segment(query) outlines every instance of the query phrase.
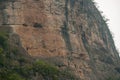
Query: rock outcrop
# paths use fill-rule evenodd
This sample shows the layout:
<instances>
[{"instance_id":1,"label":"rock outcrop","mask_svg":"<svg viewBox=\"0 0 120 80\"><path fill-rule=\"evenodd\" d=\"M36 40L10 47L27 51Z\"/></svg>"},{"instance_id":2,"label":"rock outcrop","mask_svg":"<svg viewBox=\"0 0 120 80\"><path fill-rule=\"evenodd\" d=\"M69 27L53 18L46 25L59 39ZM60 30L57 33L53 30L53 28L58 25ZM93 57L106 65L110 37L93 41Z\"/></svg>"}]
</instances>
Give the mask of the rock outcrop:
<instances>
[{"instance_id":1,"label":"rock outcrop","mask_svg":"<svg viewBox=\"0 0 120 80\"><path fill-rule=\"evenodd\" d=\"M65 69L69 70L82 80L104 80L111 76L118 75L119 77L118 63L119 65L119 56L114 44L114 42L112 38L112 36L105 21L102 17L100 13L97 9L94 4L91 0L0 0L0 26L5 27L7 26L12 27L14 33L18 34L23 48L27 51L29 55L34 57L36 58L40 58L45 59L59 66L60 70Z\"/></svg>"}]
</instances>

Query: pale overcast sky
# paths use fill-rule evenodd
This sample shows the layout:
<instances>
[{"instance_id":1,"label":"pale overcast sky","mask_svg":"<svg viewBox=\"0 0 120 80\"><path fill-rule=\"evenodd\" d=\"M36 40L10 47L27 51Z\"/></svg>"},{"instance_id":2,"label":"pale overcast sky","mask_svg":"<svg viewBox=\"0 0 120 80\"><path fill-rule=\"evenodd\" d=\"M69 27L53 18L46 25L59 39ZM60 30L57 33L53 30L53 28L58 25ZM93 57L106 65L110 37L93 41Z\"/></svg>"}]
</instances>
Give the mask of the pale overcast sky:
<instances>
[{"instance_id":1,"label":"pale overcast sky","mask_svg":"<svg viewBox=\"0 0 120 80\"><path fill-rule=\"evenodd\" d=\"M103 11L103 15L104 15L109 19L111 20L107 23L110 23L108 24L110 29L114 35L114 38L115 44L117 48L117 50L118 48L120 52L120 0L96 0L94 1L98 4L96 5L99 6L99 10Z\"/></svg>"}]
</instances>

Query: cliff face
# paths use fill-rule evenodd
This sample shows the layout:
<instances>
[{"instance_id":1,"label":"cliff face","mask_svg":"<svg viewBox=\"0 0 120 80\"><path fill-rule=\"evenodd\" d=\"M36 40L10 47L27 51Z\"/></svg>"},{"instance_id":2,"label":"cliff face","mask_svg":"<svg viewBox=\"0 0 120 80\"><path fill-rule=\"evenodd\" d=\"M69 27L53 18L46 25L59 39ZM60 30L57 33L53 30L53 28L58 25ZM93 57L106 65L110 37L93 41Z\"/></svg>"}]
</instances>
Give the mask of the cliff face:
<instances>
[{"instance_id":1,"label":"cliff face","mask_svg":"<svg viewBox=\"0 0 120 80\"><path fill-rule=\"evenodd\" d=\"M113 75L118 75L120 71L116 70L116 69L119 59L119 57L115 47L114 42L111 35L107 25L94 5L94 3L90 0L0 0L0 12L0 24L3 28L4 27L8 26L13 28L13 33L17 34L19 35L22 46L28 53L30 55L34 57L39 58L45 59L59 66L60 69L67 69L74 73L76 76L80 77L81 80L104 80L109 77ZM17 40L14 41L17 42Z\"/></svg>"}]
</instances>

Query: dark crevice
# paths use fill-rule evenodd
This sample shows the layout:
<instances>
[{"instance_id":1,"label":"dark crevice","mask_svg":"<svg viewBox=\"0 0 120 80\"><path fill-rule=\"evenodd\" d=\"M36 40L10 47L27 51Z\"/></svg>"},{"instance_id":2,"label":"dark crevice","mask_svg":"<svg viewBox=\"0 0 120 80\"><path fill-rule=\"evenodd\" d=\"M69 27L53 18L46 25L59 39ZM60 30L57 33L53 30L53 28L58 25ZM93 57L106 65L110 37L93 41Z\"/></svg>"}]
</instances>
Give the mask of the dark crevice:
<instances>
[{"instance_id":1,"label":"dark crevice","mask_svg":"<svg viewBox=\"0 0 120 80\"><path fill-rule=\"evenodd\" d=\"M66 0L65 3L65 12L66 22L68 26L68 0Z\"/></svg>"},{"instance_id":2,"label":"dark crevice","mask_svg":"<svg viewBox=\"0 0 120 80\"><path fill-rule=\"evenodd\" d=\"M0 2L14 2L16 0L0 0Z\"/></svg>"},{"instance_id":3,"label":"dark crevice","mask_svg":"<svg viewBox=\"0 0 120 80\"><path fill-rule=\"evenodd\" d=\"M75 0L70 0L70 4L71 8L74 8L75 2Z\"/></svg>"},{"instance_id":4,"label":"dark crevice","mask_svg":"<svg viewBox=\"0 0 120 80\"><path fill-rule=\"evenodd\" d=\"M64 25L61 29L63 39L64 39L67 49L71 52L72 50L72 48L70 40L70 36L68 32L68 14L69 16L68 11L68 0L66 0L65 3L65 15L66 21L64 21L63 25Z\"/></svg>"},{"instance_id":5,"label":"dark crevice","mask_svg":"<svg viewBox=\"0 0 120 80\"><path fill-rule=\"evenodd\" d=\"M97 71L95 65L95 61L93 59L92 49L90 47L88 43L88 40L87 40L85 31L81 30L82 31L81 34L81 38L84 46L90 58L90 62L89 63L93 71L93 74L97 75ZM94 76L90 77L94 80L96 77ZM98 80L99 80L99 79L98 78Z\"/></svg>"},{"instance_id":6,"label":"dark crevice","mask_svg":"<svg viewBox=\"0 0 120 80\"><path fill-rule=\"evenodd\" d=\"M120 72L120 68L118 67L116 67L115 69L119 74Z\"/></svg>"},{"instance_id":7,"label":"dark crevice","mask_svg":"<svg viewBox=\"0 0 120 80\"><path fill-rule=\"evenodd\" d=\"M72 49L72 48L70 40L70 36L69 35L67 26L65 22L64 23L64 27L61 28L62 34L62 36L65 42L67 48L71 53Z\"/></svg>"},{"instance_id":8,"label":"dark crevice","mask_svg":"<svg viewBox=\"0 0 120 80\"><path fill-rule=\"evenodd\" d=\"M87 42L85 31L83 31L81 35L83 37L81 37L83 42L87 47L88 44L88 40Z\"/></svg>"},{"instance_id":9,"label":"dark crevice","mask_svg":"<svg viewBox=\"0 0 120 80\"><path fill-rule=\"evenodd\" d=\"M35 23L34 22L33 27L38 28L42 28L43 27L41 23Z\"/></svg>"}]
</instances>

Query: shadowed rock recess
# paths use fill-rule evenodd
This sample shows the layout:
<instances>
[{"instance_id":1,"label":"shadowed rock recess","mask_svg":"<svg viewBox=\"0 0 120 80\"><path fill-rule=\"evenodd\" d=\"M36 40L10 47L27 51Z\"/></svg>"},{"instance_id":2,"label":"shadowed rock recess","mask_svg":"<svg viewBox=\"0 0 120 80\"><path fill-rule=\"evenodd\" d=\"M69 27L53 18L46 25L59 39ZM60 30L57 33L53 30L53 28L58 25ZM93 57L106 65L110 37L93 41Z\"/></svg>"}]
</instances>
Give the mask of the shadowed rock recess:
<instances>
[{"instance_id":1,"label":"shadowed rock recess","mask_svg":"<svg viewBox=\"0 0 120 80\"><path fill-rule=\"evenodd\" d=\"M27 80L106 80L110 77L119 77L120 75L119 56L114 44L110 30L109 30L105 20L103 18L100 13L95 6L93 1L91 0L0 0L0 31L11 28L12 30L9 34L14 34L18 36L10 36L14 38L15 39L12 39L14 43L17 41L18 46L22 47L24 53L29 55L27 56L31 56L31 59L40 59L45 60L45 61L55 65L60 71L70 71L73 75L77 77L76 79L64 78L56 78L52 79L48 78L44 78L36 74L38 78L24 79ZM14 79L9 79L12 80Z\"/></svg>"}]
</instances>

